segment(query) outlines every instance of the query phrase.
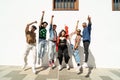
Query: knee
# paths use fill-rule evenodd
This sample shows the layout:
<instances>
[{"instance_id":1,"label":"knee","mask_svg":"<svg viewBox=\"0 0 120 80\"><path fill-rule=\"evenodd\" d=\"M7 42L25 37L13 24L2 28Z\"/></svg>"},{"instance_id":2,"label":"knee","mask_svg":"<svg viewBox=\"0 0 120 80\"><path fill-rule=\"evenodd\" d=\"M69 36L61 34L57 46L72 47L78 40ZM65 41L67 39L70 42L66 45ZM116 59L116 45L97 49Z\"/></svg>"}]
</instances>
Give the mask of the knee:
<instances>
[{"instance_id":1,"label":"knee","mask_svg":"<svg viewBox=\"0 0 120 80\"><path fill-rule=\"evenodd\" d=\"M62 57L64 56L60 54L59 53L57 58L60 59L64 58Z\"/></svg>"},{"instance_id":2,"label":"knee","mask_svg":"<svg viewBox=\"0 0 120 80\"><path fill-rule=\"evenodd\" d=\"M64 56L66 60L69 60L70 58L70 56L68 55L66 55Z\"/></svg>"}]
</instances>

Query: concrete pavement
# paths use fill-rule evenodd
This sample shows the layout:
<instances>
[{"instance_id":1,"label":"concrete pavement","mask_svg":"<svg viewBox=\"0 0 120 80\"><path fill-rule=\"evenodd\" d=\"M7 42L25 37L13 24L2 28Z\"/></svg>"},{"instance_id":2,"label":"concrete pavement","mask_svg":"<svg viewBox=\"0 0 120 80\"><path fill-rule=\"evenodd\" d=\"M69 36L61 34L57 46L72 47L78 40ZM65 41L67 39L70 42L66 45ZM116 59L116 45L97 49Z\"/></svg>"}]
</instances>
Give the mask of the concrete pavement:
<instances>
[{"instance_id":1,"label":"concrete pavement","mask_svg":"<svg viewBox=\"0 0 120 80\"><path fill-rule=\"evenodd\" d=\"M88 72L88 68L84 68L84 69L83 73L78 75L76 72L76 69L72 68L69 70L68 70L65 68L64 68L60 71L58 71L58 67L57 67L54 69L52 69L48 67L38 67L36 68L37 72L37 74L33 74L31 69L32 68L28 67L27 68L25 71L21 69L21 66L5 66L1 65L0 68L0 80L120 80L120 69L106 68L97 68L92 70L92 72L91 72L89 77L86 77L85 78L86 74L88 74L89 70Z\"/></svg>"}]
</instances>

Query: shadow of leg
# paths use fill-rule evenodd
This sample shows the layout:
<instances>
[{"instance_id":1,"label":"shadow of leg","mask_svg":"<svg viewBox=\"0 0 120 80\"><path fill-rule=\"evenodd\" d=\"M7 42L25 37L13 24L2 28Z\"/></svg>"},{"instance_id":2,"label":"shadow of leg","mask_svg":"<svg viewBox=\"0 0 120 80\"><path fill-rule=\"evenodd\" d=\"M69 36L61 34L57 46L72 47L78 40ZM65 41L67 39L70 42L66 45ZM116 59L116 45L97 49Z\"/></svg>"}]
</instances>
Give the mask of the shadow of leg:
<instances>
[{"instance_id":1,"label":"shadow of leg","mask_svg":"<svg viewBox=\"0 0 120 80\"><path fill-rule=\"evenodd\" d=\"M84 77L88 78L90 75L93 69L93 67L89 67L87 75Z\"/></svg>"},{"instance_id":2,"label":"shadow of leg","mask_svg":"<svg viewBox=\"0 0 120 80\"><path fill-rule=\"evenodd\" d=\"M87 64L89 69L90 66L91 67L96 67L95 59L91 51L89 49L89 55Z\"/></svg>"},{"instance_id":3,"label":"shadow of leg","mask_svg":"<svg viewBox=\"0 0 120 80\"><path fill-rule=\"evenodd\" d=\"M30 67L28 68L27 68L23 71L26 71L32 68Z\"/></svg>"},{"instance_id":4,"label":"shadow of leg","mask_svg":"<svg viewBox=\"0 0 120 80\"><path fill-rule=\"evenodd\" d=\"M45 67L40 67L39 66L40 70L37 70L36 73L37 74L41 73L40 72L45 70L49 68L47 65L47 67L43 66ZM37 69L38 69L38 68L37 67Z\"/></svg>"},{"instance_id":5,"label":"shadow of leg","mask_svg":"<svg viewBox=\"0 0 120 80\"><path fill-rule=\"evenodd\" d=\"M83 72L83 67L81 67L80 70L80 72L76 74L82 74Z\"/></svg>"}]
</instances>

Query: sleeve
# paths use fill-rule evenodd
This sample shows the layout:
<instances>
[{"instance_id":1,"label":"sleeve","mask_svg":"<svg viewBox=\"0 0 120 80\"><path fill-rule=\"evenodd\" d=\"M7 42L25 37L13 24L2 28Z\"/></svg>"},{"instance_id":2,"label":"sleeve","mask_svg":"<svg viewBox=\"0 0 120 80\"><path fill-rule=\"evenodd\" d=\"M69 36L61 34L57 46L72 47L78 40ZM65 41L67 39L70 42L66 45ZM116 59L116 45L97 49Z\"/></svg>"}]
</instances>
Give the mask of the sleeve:
<instances>
[{"instance_id":1,"label":"sleeve","mask_svg":"<svg viewBox=\"0 0 120 80\"><path fill-rule=\"evenodd\" d=\"M89 23L88 24L88 29L90 32L91 29L91 25L93 24Z\"/></svg>"},{"instance_id":2,"label":"sleeve","mask_svg":"<svg viewBox=\"0 0 120 80\"><path fill-rule=\"evenodd\" d=\"M52 24L50 24L49 33L52 29Z\"/></svg>"}]
</instances>

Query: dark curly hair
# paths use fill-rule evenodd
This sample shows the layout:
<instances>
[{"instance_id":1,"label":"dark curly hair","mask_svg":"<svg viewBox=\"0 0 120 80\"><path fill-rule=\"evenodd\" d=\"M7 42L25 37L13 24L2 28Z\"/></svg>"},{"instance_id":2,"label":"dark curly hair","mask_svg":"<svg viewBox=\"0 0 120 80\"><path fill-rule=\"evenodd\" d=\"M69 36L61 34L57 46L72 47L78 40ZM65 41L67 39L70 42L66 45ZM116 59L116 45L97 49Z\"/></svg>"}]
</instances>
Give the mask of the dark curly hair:
<instances>
[{"instance_id":1,"label":"dark curly hair","mask_svg":"<svg viewBox=\"0 0 120 80\"><path fill-rule=\"evenodd\" d=\"M45 20L45 22L42 22L42 25L45 23L48 25L48 24Z\"/></svg>"},{"instance_id":2,"label":"dark curly hair","mask_svg":"<svg viewBox=\"0 0 120 80\"><path fill-rule=\"evenodd\" d=\"M34 25L31 26L36 30L38 28Z\"/></svg>"},{"instance_id":3,"label":"dark curly hair","mask_svg":"<svg viewBox=\"0 0 120 80\"><path fill-rule=\"evenodd\" d=\"M65 38L66 36L66 31L65 30L61 30L59 34L59 38L60 37L62 36L62 32L65 32Z\"/></svg>"}]
</instances>

